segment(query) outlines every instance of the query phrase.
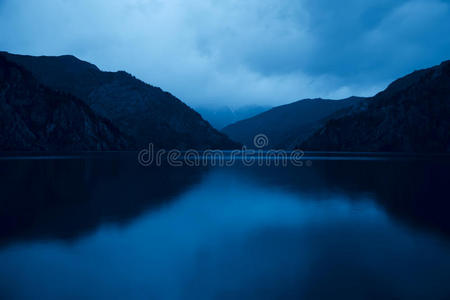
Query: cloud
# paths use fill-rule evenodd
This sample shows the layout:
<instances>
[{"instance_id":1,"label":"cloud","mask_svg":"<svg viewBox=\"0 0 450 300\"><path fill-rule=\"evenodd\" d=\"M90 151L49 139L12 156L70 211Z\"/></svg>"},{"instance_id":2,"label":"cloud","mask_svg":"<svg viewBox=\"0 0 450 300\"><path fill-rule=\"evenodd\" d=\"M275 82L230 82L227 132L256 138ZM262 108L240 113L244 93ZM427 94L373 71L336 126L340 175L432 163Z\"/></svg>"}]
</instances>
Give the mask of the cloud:
<instances>
[{"instance_id":1,"label":"cloud","mask_svg":"<svg viewBox=\"0 0 450 300\"><path fill-rule=\"evenodd\" d=\"M353 95L372 95L392 80L415 69L430 66L448 58L450 51L450 17L449 2L442 0L415 0L411 1L385 0L368 1L350 0L345 2L318 0L249 0L245 1L235 0L126 0L120 1L98 0L1 0L0 5L0 48L9 52L38 55L50 55L73 54L106 70L126 70L144 80L171 92L192 106L213 105L226 105L235 106L252 104L277 105L308 97L327 97L338 98Z\"/></svg>"}]
</instances>

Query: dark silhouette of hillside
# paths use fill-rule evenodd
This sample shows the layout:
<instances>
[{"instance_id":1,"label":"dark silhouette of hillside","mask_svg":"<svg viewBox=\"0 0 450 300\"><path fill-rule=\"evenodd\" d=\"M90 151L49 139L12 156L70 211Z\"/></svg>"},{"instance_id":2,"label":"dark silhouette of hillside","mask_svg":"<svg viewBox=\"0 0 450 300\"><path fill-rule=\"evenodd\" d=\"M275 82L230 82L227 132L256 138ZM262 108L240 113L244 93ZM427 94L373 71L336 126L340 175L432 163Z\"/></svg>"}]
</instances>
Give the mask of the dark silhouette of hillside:
<instances>
[{"instance_id":1,"label":"dark silhouette of hillside","mask_svg":"<svg viewBox=\"0 0 450 300\"><path fill-rule=\"evenodd\" d=\"M31 72L39 82L55 90L70 94L79 98L89 106L93 111L110 120L120 130L134 139L138 147L144 147L151 143L160 148L197 149L216 148L225 149L236 148L240 145L233 142L223 134L217 131L196 112L171 94L141 81L126 72L102 72L94 65L80 60L73 56L45 57L40 57L17 55L1 52L0 55L22 66Z\"/></svg>"},{"instance_id":2,"label":"dark silhouette of hillside","mask_svg":"<svg viewBox=\"0 0 450 300\"><path fill-rule=\"evenodd\" d=\"M404 152L437 153L450 152L450 60L431 68L414 72L394 82L384 91L369 99L364 104L352 109L348 109L339 115L334 116L321 128L305 141L298 144L298 148L307 150L344 151L393 152Z\"/></svg>"},{"instance_id":3,"label":"dark silhouette of hillside","mask_svg":"<svg viewBox=\"0 0 450 300\"><path fill-rule=\"evenodd\" d=\"M80 100L73 96L54 91L38 83L32 75L21 67L4 59L0 55L0 150L5 151L76 151L123 150L133 148L133 141L122 133L108 120L99 116Z\"/></svg>"},{"instance_id":4,"label":"dark silhouette of hillside","mask_svg":"<svg viewBox=\"0 0 450 300\"><path fill-rule=\"evenodd\" d=\"M224 128L222 131L233 139L253 148L253 138L259 134L265 134L269 139L269 143L268 148L290 149L297 145L299 141L307 137L323 124L325 118L336 112L364 101L364 98L353 97L348 99L337 101L333 100L315 99L306 99L289 104L273 108L254 117L235 123Z\"/></svg>"}]
</instances>

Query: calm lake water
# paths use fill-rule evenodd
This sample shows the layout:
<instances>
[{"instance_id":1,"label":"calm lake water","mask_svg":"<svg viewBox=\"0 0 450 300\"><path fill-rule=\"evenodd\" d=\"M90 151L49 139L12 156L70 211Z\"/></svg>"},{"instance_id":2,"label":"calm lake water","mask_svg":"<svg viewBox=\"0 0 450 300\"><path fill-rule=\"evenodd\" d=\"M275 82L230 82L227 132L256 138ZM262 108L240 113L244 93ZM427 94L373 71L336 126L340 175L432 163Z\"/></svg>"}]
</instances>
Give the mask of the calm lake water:
<instances>
[{"instance_id":1,"label":"calm lake water","mask_svg":"<svg viewBox=\"0 0 450 300\"><path fill-rule=\"evenodd\" d=\"M121 155L91 158L16 160L0 160L0 299L11 299L309 299L450 299L450 163L447 159L339 160L314 160L311 167L223 167L197 168L141 167L134 156Z\"/></svg>"}]
</instances>

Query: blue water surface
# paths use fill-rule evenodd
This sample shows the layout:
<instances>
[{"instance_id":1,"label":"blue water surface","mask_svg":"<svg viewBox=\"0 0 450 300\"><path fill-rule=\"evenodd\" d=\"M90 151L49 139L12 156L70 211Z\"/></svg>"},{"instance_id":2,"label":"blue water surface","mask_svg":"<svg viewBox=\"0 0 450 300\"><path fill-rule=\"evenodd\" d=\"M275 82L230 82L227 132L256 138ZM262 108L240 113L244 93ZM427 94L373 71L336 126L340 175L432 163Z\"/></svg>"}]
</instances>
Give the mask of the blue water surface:
<instances>
[{"instance_id":1,"label":"blue water surface","mask_svg":"<svg viewBox=\"0 0 450 300\"><path fill-rule=\"evenodd\" d=\"M450 299L450 198L448 193L450 164L444 160L429 159L392 161L356 160L314 160L311 167L247 167L237 164L232 167L199 167L193 168L141 167L132 156L110 156L105 158L0 160L2 196L0 202L0 299L314 299Z\"/></svg>"}]
</instances>

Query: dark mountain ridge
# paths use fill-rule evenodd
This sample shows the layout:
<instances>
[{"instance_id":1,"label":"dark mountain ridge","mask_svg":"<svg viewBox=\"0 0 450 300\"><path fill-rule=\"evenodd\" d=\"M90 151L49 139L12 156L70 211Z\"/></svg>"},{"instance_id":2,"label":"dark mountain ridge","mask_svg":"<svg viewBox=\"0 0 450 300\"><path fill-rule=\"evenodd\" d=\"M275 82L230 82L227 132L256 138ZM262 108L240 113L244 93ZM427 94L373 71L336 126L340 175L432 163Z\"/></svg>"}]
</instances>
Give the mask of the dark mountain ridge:
<instances>
[{"instance_id":1,"label":"dark mountain ridge","mask_svg":"<svg viewBox=\"0 0 450 300\"><path fill-rule=\"evenodd\" d=\"M368 100L365 105L352 110L348 109L341 114L332 118L309 138L298 144L297 148L305 150L336 151L401 152L434 153L450 153L450 61L446 61L432 68L416 71L395 81L383 91Z\"/></svg>"},{"instance_id":2,"label":"dark mountain ridge","mask_svg":"<svg viewBox=\"0 0 450 300\"><path fill-rule=\"evenodd\" d=\"M302 100L289 104L276 107L251 118L237 122L224 128L222 131L233 139L244 144L249 147L253 147L253 138L259 134L263 134L267 136L269 140L268 148L283 149L290 149L297 145L298 141L313 133L315 129L319 128L328 116L341 110L358 104L366 99L358 97L352 97L344 100L308 99Z\"/></svg>"},{"instance_id":3,"label":"dark mountain ridge","mask_svg":"<svg viewBox=\"0 0 450 300\"><path fill-rule=\"evenodd\" d=\"M119 131L110 121L95 114L89 107L76 97L54 91L36 81L31 73L14 63L8 61L0 55L0 150L5 151L88 151L125 150L133 147L132 140Z\"/></svg>"},{"instance_id":4,"label":"dark mountain ridge","mask_svg":"<svg viewBox=\"0 0 450 300\"><path fill-rule=\"evenodd\" d=\"M196 112L171 94L141 81L124 71L114 72L102 72L94 65L80 60L73 56L62 56L56 57L44 56L40 57L10 54L5 52L0 52L0 55L22 66L31 72L39 82L55 90L71 94L79 98L98 114L110 120L120 130L134 139L138 147L148 146L152 142L157 148L200 149L212 148L225 149L235 148L239 146L223 134L217 131Z\"/></svg>"}]
</instances>

